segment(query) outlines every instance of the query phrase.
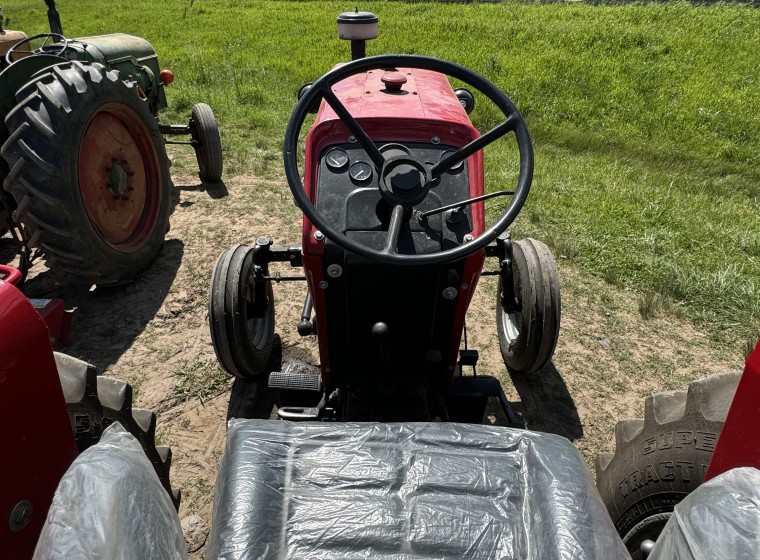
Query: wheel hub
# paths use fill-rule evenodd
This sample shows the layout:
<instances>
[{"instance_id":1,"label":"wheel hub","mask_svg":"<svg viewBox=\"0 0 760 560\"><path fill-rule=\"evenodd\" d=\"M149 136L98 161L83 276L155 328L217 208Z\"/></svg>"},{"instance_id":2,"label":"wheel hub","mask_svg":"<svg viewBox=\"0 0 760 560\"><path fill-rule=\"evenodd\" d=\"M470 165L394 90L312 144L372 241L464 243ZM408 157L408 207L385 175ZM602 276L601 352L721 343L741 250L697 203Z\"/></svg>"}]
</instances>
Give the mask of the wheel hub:
<instances>
[{"instance_id":1,"label":"wheel hub","mask_svg":"<svg viewBox=\"0 0 760 560\"><path fill-rule=\"evenodd\" d=\"M119 197L120 198L125 199L124 194L129 190L134 190L134 188L129 185L129 177L134 174L129 172L125 169L127 161L115 161L111 167L107 168L109 180L107 185L113 193L115 198Z\"/></svg>"},{"instance_id":2,"label":"wheel hub","mask_svg":"<svg viewBox=\"0 0 760 560\"><path fill-rule=\"evenodd\" d=\"M406 207L414 206L420 202L427 196L432 180L432 176L427 166L413 158L404 155L390 158L383 165L380 178L380 191L383 198L393 206L400 204Z\"/></svg>"}]
</instances>

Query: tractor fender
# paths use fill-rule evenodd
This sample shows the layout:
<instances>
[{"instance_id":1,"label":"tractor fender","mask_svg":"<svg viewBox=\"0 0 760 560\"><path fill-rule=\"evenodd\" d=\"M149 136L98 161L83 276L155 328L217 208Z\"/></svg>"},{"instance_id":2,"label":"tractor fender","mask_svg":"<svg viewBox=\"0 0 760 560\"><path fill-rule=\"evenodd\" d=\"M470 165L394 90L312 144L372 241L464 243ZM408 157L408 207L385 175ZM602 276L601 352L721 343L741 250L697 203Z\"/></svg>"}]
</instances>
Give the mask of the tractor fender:
<instances>
[{"instance_id":1,"label":"tractor fender","mask_svg":"<svg viewBox=\"0 0 760 560\"><path fill-rule=\"evenodd\" d=\"M0 495L0 516L4 521L0 526L0 540L3 544L3 552L14 558L30 558L58 482L78 453L45 323L26 297L9 282L0 279L0 393L0 425L3 431L3 450L0 454L0 480L4 481Z\"/></svg>"}]
</instances>

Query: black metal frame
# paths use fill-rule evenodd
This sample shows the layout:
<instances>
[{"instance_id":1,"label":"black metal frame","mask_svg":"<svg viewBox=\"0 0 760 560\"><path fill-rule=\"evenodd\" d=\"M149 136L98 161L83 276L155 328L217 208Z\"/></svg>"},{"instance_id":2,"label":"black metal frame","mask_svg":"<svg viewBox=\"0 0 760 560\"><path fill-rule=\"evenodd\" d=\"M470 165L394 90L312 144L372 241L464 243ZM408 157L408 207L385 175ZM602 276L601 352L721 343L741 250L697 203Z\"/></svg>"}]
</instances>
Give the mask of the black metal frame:
<instances>
[{"instance_id":1,"label":"black metal frame","mask_svg":"<svg viewBox=\"0 0 760 560\"><path fill-rule=\"evenodd\" d=\"M496 399L509 427L525 428L520 417L515 414L497 378L487 375L477 375L475 368L479 357L477 350L461 349L456 374L439 411L442 421L483 422L490 399ZM270 274L269 265L276 262L289 263L292 268L304 267L301 247L297 245L274 247L270 238L258 237L253 245L254 283L256 292L253 299L256 303L253 313L265 313L268 307L266 282L305 281L305 276L284 276L279 273ZM280 391L282 404L283 417L290 420L335 419L338 395L327 395L325 388L319 394L296 390ZM485 248L486 257L499 259L499 270L481 273L486 276L500 274L504 278L502 299L506 309L518 305L511 279L512 271L512 241L508 231ZM297 329L301 336L316 334L316 325L312 320L313 304L311 294L308 288ZM464 367L472 367L473 375L462 375Z\"/></svg>"}]
</instances>

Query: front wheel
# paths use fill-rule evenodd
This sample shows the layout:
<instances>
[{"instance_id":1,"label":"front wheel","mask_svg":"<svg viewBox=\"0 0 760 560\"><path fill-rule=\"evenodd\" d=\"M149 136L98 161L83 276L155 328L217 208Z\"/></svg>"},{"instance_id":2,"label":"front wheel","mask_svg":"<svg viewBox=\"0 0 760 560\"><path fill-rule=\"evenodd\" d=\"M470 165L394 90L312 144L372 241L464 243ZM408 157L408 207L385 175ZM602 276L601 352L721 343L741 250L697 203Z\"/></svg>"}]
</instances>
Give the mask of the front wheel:
<instances>
[{"instance_id":1,"label":"front wheel","mask_svg":"<svg viewBox=\"0 0 760 560\"><path fill-rule=\"evenodd\" d=\"M68 62L45 69L16 93L17 104L4 120L11 135L0 151L10 170L3 186L18 204L13 216L30 231L30 245L40 248L52 265L88 279L97 284L116 284L134 279L157 255L167 230L172 185L163 140L156 120L132 83L123 81L120 73L96 63Z\"/></svg>"},{"instance_id":2,"label":"front wheel","mask_svg":"<svg viewBox=\"0 0 760 560\"><path fill-rule=\"evenodd\" d=\"M511 372L523 374L533 373L543 367L552 359L559 335L561 308L559 274L552 253L546 245L534 239L526 238L513 243L512 273L511 278L499 278L497 290L496 319L499 344L504 363ZM515 301L512 305L505 299L511 291L504 291L505 286L511 286Z\"/></svg>"},{"instance_id":3,"label":"front wheel","mask_svg":"<svg viewBox=\"0 0 760 560\"><path fill-rule=\"evenodd\" d=\"M212 275L209 296L209 324L212 342L218 360L227 372L238 378L257 379L265 370L274 346L275 309L271 282L256 279L252 247L237 245L224 251L218 259ZM258 281L267 282L263 290L257 290ZM264 294L266 301L257 301L257 293Z\"/></svg>"},{"instance_id":4,"label":"front wheel","mask_svg":"<svg viewBox=\"0 0 760 560\"><path fill-rule=\"evenodd\" d=\"M210 106L204 103L198 103L192 107L190 126L193 147L194 147L199 168L199 176L204 182L213 183L221 180L223 169L223 161L221 140L217 122Z\"/></svg>"}]
</instances>

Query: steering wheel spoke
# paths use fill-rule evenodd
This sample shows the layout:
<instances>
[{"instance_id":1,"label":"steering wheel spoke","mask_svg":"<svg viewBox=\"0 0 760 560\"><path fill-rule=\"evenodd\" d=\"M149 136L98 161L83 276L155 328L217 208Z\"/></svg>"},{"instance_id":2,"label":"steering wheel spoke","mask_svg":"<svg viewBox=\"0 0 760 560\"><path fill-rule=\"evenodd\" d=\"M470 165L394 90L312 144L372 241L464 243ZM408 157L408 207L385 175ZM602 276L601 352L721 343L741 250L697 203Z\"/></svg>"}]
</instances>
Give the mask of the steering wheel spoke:
<instances>
[{"instance_id":1,"label":"steering wheel spoke","mask_svg":"<svg viewBox=\"0 0 760 560\"><path fill-rule=\"evenodd\" d=\"M433 178L437 178L452 167L465 160L472 155L510 132L515 131L520 119L513 114L511 114L500 124L440 161L432 167L431 171Z\"/></svg>"},{"instance_id":2,"label":"steering wheel spoke","mask_svg":"<svg viewBox=\"0 0 760 560\"><path fill-rule=\"evenodd\" d=\"M382 169L385 159L379 149L366 133L356 120L337 97L329 85L321 89L322 96L328 104L335 112L340 119L349 129L360 145L363 147L378 170Z\"/></svg>"}]
</instances>

